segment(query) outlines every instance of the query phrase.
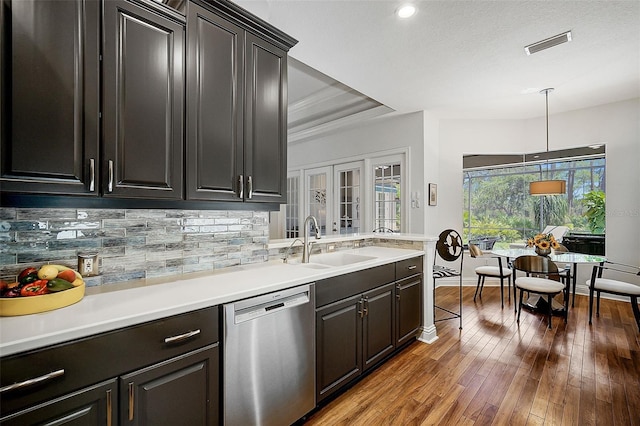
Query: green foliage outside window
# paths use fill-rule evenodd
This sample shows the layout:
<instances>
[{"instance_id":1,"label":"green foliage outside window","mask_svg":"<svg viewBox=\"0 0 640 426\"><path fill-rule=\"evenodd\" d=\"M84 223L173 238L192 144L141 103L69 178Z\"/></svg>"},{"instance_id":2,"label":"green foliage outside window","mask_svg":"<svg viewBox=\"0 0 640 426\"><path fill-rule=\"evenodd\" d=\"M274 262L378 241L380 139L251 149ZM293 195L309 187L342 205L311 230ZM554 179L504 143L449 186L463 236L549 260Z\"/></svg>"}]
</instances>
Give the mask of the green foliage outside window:
<instances>
[{"instance_id":1,"label":"green foliage outside window","mask_svg":"<svg viewBox=\"0 0 640 426\"><path fill-rule=\"evenodd\" d=\"M523 243L527 237L542 231L546 225L558 225L568 226L571 231L590 232L587 214L589 208L582 200L594 190L602 193L604 198L605 178L605 157L585 159L568 160L546 163L509 166L496 168L465 170L463 182L463 232L465 240L483 237L499 237L496 247L508 247L509 243L516 242ZM541 179L564 179L567 183L567 195L536 197L528 194L529 182ZM601 215L604 219L604 207Z\"/></svg>"},{"instance_id":2,"label":"green foliage outside window","mask_svg":"<svg viewBox=\"0 0 640 426\"><path fill-rule=\"evenodd\" d=\"M605 193L598 190L587 192L582 200L587 209L584 215L586 216L591 233L596 234L600 234L604 233L605 227Z\"/></svg>"}]
</instances>

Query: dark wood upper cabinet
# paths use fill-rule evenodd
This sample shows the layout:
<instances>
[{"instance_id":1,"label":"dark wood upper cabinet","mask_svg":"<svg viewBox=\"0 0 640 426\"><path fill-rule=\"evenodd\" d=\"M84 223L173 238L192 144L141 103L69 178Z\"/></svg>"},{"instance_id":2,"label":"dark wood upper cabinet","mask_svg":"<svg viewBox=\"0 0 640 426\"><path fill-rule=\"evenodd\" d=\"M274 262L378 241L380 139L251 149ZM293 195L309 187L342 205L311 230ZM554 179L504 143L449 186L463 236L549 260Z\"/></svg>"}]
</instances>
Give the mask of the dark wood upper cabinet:
<instances>
[{"instance_id":1,"label":"dark wood upper cabinet","mask_svg":"<svg viewBox=\"0 0 640 426\"><path fill-rule=\"evenodd\" d=\"M285 50L222 18L218 13L191 2L189 6L187 29L188 46L187 107L187 199L199 200L242 201L277 203L286 203L287 73L287 54Z\"/></svg>"},{"instance_id":2,"label":"dark wood upper cabinet","mask_svg":"<svg viewBox=\"0 0 640 426\"><path fill-rule=\"evenodd\" d=\"M245 159L246 198L256 202L271 202L286 203L287 157L287 52L265 42L251 34L247 34L246 42L245 99L245 135L244 139Z\"/></svg>"},{"instance_id":3,"label":"dark wood upper cabinet","mask_svg":"<svg viewBox=\"0 0 640 426\"><path fill-rule=\"evenodd\" d=\"M94 0L81 0L57 2L32 0L1 0L0 5L0 120L1 170L0 183L2 191L41 193L98 195L99 129L99 53L100 3Z\"/></svg>"},{"instance_id":4,"label":"dark wood upper cabinet","mask_svg":"<svg viewBox=\"0 0 640 426\"><path fill-rule=\"evenodd\" d=\"M256 202L253 208L274 210L286 202L287 74L287 52L297 41L231 2L219 0L189 0L180 11L154 0L0 0L0 184L2 205L22 207L63 206L169 208L235 208L235 202ZM92 197L74 198L63 195L87 195Z\"/></svg>"},{"instance_id":5,"label":"dark wood upper cabinet","mask_svg":"<svg viewBox=\"0 0 640 426\"><path fill-rule=\"evenodd\" d=\"M111 0L104 2L104 26L105 30L103 68L104 102L104 133L102 170L103 192L105 196L165 199L182 199L183 175L183 139L185 43L185 28L183 24L125 0Z\"/></svg>"},{"instance_id":6,"label":"dark wood upper cabinet","mask_svg":"<svg viewBox=\"0 0 640 426\"><path fill-rule=\"evenodd\" d=\"M188 7L188 25L187 30L188 48L187 102L187 198L197 200L213 200L240 201L241 183L239 178L243 173L243 82L242 78L244 51L244 30L198 5L190 3Z\"/></svg>"}]
</instances>

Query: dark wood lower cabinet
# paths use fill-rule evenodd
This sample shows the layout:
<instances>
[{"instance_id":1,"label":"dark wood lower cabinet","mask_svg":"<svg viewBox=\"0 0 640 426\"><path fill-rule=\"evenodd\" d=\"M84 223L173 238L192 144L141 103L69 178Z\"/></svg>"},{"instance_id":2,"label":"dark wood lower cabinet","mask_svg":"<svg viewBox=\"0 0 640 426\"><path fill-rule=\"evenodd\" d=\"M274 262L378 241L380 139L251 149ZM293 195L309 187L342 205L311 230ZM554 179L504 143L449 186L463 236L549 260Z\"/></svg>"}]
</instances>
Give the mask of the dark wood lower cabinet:
<instances>
[{"instance_id":1,"label":"dark wood lower cabinet","mask_svg":"<svg viewBox=\"0 0 640 426\"><path fill-rule=\"evenodd\" d=\"M316 354L316 398L319 403L336 393L368 371L378 365L416 337L422 324L422 256L399 262L322 280L316 283Z\"/></svg>"},{"instance_id":2,"label":"dark wood lower cabinet","mask_svg":"<svg viewBox=\"0 0 640 426\"><path fill-rule=\"evenodd\" d=\"M317 346L316 371L317 401L321 400L361 374L362 370L362 320L361 315L363 302L361 296L357 295L316 310L316 327L317 333L316 340Z\"/></svg>"},{"instance_id":3,"label":"dark wood lower cabinet","mask_svg":"<svg viewBox=\"0 0 640 426\"><path fill-rule=\"evenodd\" d=\"M395 336L394 331L395 321L394 282L364 293L342 300L316 310L317 348L317 401L322 400L376 364L395 350Z\"/></svg>"},{"instance_id":4,"label":"dark wood lower cabinet","mask_svg":"<svg viewBox=\"0 0 640 426\"><path fill-rule=\"evenodd\" d=\"M0 419L0 423L4 426L49 425L102 425L107 426L116 424L117 414L117 381L115 378L47 402L7 417Z\"/></svg>"},{"instance_id":5,"label":"dark wood lower cabinet","mask_svg":"<svg viewBox=\"0 0 640 426\"><path fill-rule=\"evenodd\" d=\"M363 344L364 366L365 371L393 352L395 348L395 336L394 331L395 319L395 308L394 285L395 284L391 283L363 294Z\"/></svg>"},{"instance_id":6,"label":"dark wood lower cabinet","mask_svg":"<svg viewBox=\"0 0 640 426\"><path fill-rule=\"evenodd\" d=\"M417 334L422 324L422 275L420 274L396 282L396 316L397 320L396 325L396 345L400 346L414 338Z\"/></svg>"},{"instance_id":7,"label":"dark wood lower cabinet","mask_svg":"<svg viewBox=\"0 0 640 426\"><path fill-rule=\"evenodd\" d=\"M196 426L215 425L220 423L219 323L218 308L214 306L84 338L0 359L0 386L3 390L0 399L0 425L192 425Z\"/></svg>"},{"instance_id":8,"label":"dark wood lower cabinet","mask_svg":"<svg viewBox=\"0 0 640 426\"><path fill-rule=\"evenodd\" d=\"M120 425L215 425L219 423L218 412L218 370L219 346L215 344L123 376L119 379L120 401Z\"/></svg>"}]
</instances>

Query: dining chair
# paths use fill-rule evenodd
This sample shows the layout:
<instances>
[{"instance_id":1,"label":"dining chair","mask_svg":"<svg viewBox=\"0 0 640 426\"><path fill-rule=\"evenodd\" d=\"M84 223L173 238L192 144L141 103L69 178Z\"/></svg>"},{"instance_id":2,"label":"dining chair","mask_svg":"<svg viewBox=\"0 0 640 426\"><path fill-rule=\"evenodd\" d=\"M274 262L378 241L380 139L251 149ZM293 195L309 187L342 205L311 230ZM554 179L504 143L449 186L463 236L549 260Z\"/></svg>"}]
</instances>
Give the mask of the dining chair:
<instances>
[{"instance_id":1,"label":"dining chair","mask_svg":"<svg viewBox=\"0 0 640 426\"><path fill-rule=\"evenodd\" d=\"M572 265L571 263L567 263L555 262L558 267L561 280L568 286L570 285L572 277L571 271ZM570 252L567 247L560 243L558 243L558 247L553 249L555 253L568 253ZM572 307L576 306L575 305L575 299L576 287L575 282L573 286Z\"/></svg>"},{"instance_id":2,"label":"dining chair","mask_svg":"<svg viewBox=\"0 0 640 426\"><path fill-rule=\"evenodd\" d=\"M376 233L395 233L395 231L389 228L385 227L378 227L371 232Z\"/></svg>"},{"instance_id":3,"label":"dining chair","mask_svg":"<svg viewBox=\"0 0 640 426\"><path fill-rule=\"evenodd\" d=\"M504 284L504 279L507 278L508 282L508 297L510 301L511 287L511 282L512 270L508 267L503 267L502 262L502 258L499 256L494 256L484 253L479 247L472 243L468 243L470 257L477 258L484 258L488 259L492 258L496 258L499 266L491 265L485 265L476 267L474 271L478 276L478 280L476 290L474 296L474 303L478 294L481 297L486 277L500 278L501 303L501 307L504 308L504 300L503 296Z\"/></svg>"},{"instance_id":4,"label":"dining chair","mask_svg":"<svg viewBox=\"0 0 640 426\"><path fill-rule=\"evenodd\" d=\"M434 256L433 274L434 302L434 308L440 309L452 315L452 316L435 320L435 309L434 310L434 322L452 319L459 318L460 322L459 329L462 329L462 277L463 255L463 246L462 239L459 233L452 229L448 229L441 232L438 240L436 244L436 256ZM436 279L458 277L459 283L459 311L455 312L436 305L435 301L436 299L435 295ZM438 259L448 263L448 265L437 263ZM459 259L459 268L456 270L456 266Z\"/></svg>"},{"instance_id":5,"label":"dining chair","mask_svg":"<svg viewBox=\"0 0 640 426\"><path fill-rule=\"evenodd\" d=\"M638 307L638 297L640 297L640 285L617 279L603 278L604 271L610 271L614 274L625 277L640 276L640 268L610 261L606 261L598 265L594 265L591 277L586 283L589 288L589 324L592 324L593 299L595 291L597 299L596 316L599 316L600 306L600 295L602 292L629 297L633 314L635 318L637 326L640 332L640 310ZM635 280L640 283L640 278Z\"/></svg>"},{"instance_id":6,"label":"dining chair","mask_svg":"<svg viewBox=\"0 0 640 426\"><path fill-rule=\"evenodd\" d=\"M553 309L552 302L554 297L561 292L565 292L564 297L564 321L567 322L568 308L568 294L565 293L568 286L561 282L558 269L555 263L545 256L533 255L525 255L517 257L513 264L515 270L523 271L528 275L521 277L516 277L514 282L516 288L520 290L519 295L519 300L517 312L517 321L519 324L523 301L523 295L524 291L539 294L547 297L548 311L548 328L552 328L552 321Z\"/></svg>"}]
</instances>

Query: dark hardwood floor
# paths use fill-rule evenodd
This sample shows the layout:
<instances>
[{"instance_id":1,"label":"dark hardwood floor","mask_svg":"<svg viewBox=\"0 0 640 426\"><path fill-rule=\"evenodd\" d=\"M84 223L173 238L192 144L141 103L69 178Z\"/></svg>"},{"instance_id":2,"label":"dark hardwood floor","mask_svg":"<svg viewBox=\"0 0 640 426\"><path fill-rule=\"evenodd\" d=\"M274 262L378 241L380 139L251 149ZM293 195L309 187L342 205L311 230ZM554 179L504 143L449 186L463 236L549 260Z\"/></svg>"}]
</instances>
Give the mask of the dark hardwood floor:
<instances>
[{"instance_id":1,"label":"dark hardwood floor","mask_svg":"<svg viewBox=\"0 0 640 426\"><path fill-rule=\"evenodd\" d=\"M463 330L458 329L458 320L449 320L436 323L439 339L432 345L416 342L310 417L305 425L526 425L640 425L640 337L629 303L602 299L600 317L594 317L593 326L588 325L588 297L578 295L565 326L562 317L554 317L552 330L547 329L546 317L523 310L519 327L510 301L501 310L499 287L485 287L482 301L473 302L474 287L464 288ZM450 287L437 288L437 304L456 310L458 289Z\"/></svg>"}]
</instances>

